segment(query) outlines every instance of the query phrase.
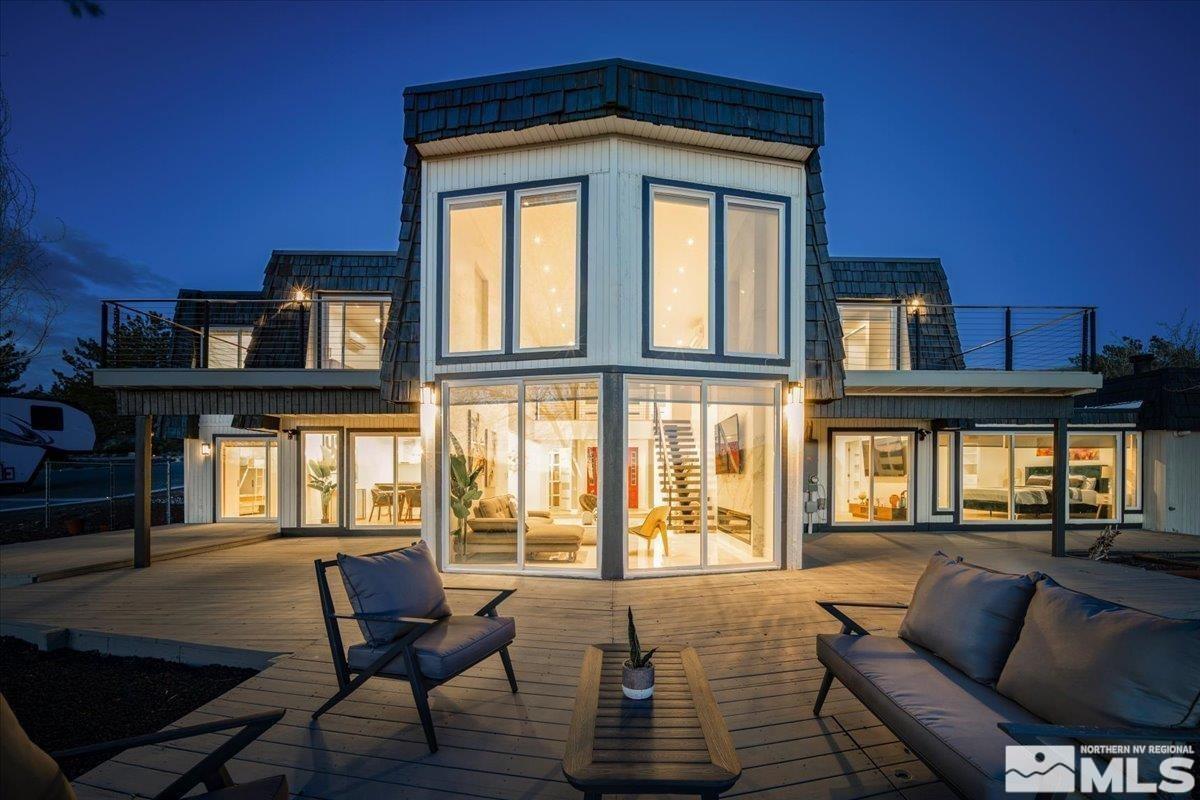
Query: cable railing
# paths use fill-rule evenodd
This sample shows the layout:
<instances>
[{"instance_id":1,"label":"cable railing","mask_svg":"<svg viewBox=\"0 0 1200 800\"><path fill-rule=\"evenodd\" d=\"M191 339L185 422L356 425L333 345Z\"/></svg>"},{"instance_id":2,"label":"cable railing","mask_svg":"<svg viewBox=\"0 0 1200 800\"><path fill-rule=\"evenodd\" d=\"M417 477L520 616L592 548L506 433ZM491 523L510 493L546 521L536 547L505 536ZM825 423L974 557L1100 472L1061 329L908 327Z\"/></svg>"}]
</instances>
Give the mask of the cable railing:
<instances>
[{"instance_id":1,"label":"cable railing","mask_svg":"<svg viewBox=\"0 0 1200 800\"><path fill-rule=\"evenodd\" d=\"M846 370L967 370L1094 371L1096 352L1096 311L1094 307L941 305L915 303L840 302Z\"/></svg>"},{"instance_id":2,"label":"cable railing","mask_svg":"<svg viewBox=\"0 0 1200 800\"><path fill-rule=\"evenodd\" d=\"M101 366L107 368L239 369L243 368L378 369L382 353L383 335L390 303L381 297L308 297L288 300L204 298L105 300L101 302Z\"/></svg>"}]
</instances>

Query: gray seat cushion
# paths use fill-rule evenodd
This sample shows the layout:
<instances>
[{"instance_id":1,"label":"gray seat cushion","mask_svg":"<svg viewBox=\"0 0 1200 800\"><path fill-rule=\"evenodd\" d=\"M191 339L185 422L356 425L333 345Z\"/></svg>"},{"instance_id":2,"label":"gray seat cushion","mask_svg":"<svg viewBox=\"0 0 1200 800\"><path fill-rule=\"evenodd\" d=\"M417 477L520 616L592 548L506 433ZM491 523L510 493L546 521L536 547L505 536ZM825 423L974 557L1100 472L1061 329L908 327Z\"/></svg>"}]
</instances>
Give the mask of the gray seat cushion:
<instances>
[{"instance_id":1,"label":"gray seat cushion","mask_svg":"<svg viewBox=\"0 0 1200 800\"><path fill-rule=\"evenodd\" d=\"M899 629L899 637L930 650L977 681L990 685L995 684L1018 637L1027 606L1033 594L1036 577L999 573L953 559L938 551L931 558L917 584L908 610Z\"/></svg>"},{"instance_id":2,"label":"gray seat cushion","mask_svg":"<svg viewBox=\"0 0 1200 800\"><path fill-rule=\"evenodd\" d=\"M1200 620L1180 620L1164 618L1067 589L1046 577L1038 583L1020 635L997 684L998 691L1051 722L1062 725L1192 727L1200 724Z\"/></svg>"},{"instance_id":3,"label":"gray seat cushion","mask_svg":"<svg viewBox=\"0 0 1200 800\"><path fill-rule=\"evenodd\" d=\"M412 546L375 556L354 556L338 553L337 558L344 586L355 613L432 618L441 618L451 613L442 581L431 552L423 540ZM369 644L378 645L391 641L408 629L407 625L389 623L358 621L364 637Z\"/></svg>"},{"instance_id":4,"label":"gray seat cushion","mask_svg":"<svg viewBox=\"0 0 1200 800\"><path fill-rule=\"evenodd\" d=\"M453 677L514 640L516 631L515 620L509 617L452 616L442 619L414 643L419 669L424 676L437 679ZM347 659L351 670L364 670L386 652L388 645L355 644L348 648ZM384 667L379 674L406 677L406 671L402 654Z\"/></svg>"},{"instance_id":5,"label":"gray seat cushion","mask_svg":"<svg viewBox=\"0 0 1200 800\"><path fill-rule=\"evenodd\" d=\"M817 636L817 656L857 698L908 746L966 798L1018 798L1004 793L1005 747L1016 742L996 727L999 722L1040 723L1044 721L990 688L975 681L925 649L896 637L823 634Z\"/></svg>"}]
</instances>

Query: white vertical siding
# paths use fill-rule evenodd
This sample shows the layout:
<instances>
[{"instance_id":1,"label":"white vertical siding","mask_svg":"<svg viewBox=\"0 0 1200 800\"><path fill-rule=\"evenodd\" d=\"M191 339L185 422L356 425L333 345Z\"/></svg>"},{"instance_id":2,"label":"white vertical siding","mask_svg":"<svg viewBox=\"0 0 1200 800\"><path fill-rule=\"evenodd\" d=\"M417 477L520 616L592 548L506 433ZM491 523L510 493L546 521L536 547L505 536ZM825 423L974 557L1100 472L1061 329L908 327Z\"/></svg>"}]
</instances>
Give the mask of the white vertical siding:
<instances>
[{"instance_id":1,"label":"white vertical siding","mask_svg":"<svg viewBox=\"0 0 1200 800\"><path fill-rule=\"evenodd\" d=\"M587 175L589 179L587 358L481 362L436 366L435 361L440 313L422 314L422 376L429 381L437 374L552 368L560 366L616 365L714 371L779 373L800 381L803 369L803 333L805 174L802 164L675 146L615 136L540 147L424 161L423 166L422 224L423 308L437 309L438 257L441 244L438 228L438 195L442 192ZM789 338L792 358L790 367L763 368L717 362L698 362L688 359L647 359L642 356L642 184L644 176L790 197L791 203L790 251L791 298Z\"/></svg>"},{"instance_id":2,"label":"white vertical siding","mask_svg":"<svg viewBox=\"0 0 1200 800\"><path fill-rule=\"evenodd\" d=\"M232 427L232 415L200 415L198 423L199 439L184 439L184 523L213 523L214 501L214 460L217 455L214 447L210 456L201 455L201 447L204 442L212 446L214 436L247 432Z\"/></svg>"},{"instance_id":3,"label":"white vertical siding","mask_svg":"<svg viewBox=\"0 0 1200 800\"><path fill-rule=\"evenodd\" d=\"M1194 434L1181 436L1172 431L1146 431L1143 436L1145 450L1143 462L1143 525L1147 530L1200 535L1200 435Z\"/></svg>"}]
</instances>

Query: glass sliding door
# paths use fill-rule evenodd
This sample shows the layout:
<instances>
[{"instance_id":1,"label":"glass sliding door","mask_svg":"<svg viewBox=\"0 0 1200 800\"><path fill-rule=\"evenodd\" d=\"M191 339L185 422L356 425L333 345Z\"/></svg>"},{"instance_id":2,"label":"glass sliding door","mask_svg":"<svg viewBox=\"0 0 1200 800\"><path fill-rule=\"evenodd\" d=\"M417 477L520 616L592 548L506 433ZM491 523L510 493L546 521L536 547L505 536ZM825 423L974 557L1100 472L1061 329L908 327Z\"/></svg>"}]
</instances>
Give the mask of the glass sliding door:
<instances>
[{"instance_id":1,"label":"glass sliding door","mask_svg":"<svg viewBox=\"0 0 1200 800\"><path fill-rule=\"evenodd\" d=\"M219 438L217 461L217 518L221 520L261 520L278 518L275 484L277 469L277 443L273 440L256 440Z\"/></svg>"},{"instance_id":2,"label":"glass sliding door","mask_svg":"<svg viewBox=\"0 0 1200 800\"><path fill-rule=\"evenodd\" d=\"M834 506L834 522L844 524L907 524L912 522L913 435L909 433L834 433L833 438Z\"/></svg>"},{"instance_id":3,"label":"glass sliding door","mask_svg":"<svg viewBox=\"0 0 1200 800\"><path fill-rule=\"evenodd\" d=\"M446 540L449 564L466 567L497 567L537 571L594 571L598 569L598 517L600 505L599 380L590 378L566 380L518 380L508 383L447 385L444 392L447 451L443 466L446 479Z\"/></svg>"},{"instance_id":4,"label":"glass sliding door","mask_svg":"<svg viewBox=\"0 0 1200 800\"><path fill-rule=\"evenodd\" d=\"M627 381L626 440L627 569L633 571L720 568L774 563L777 553L779 438L779 386L769 382L741 383L719 381L663 382L631 380Z\"/></svg>"},{"instance_id":5,"label":"glass sliding door","mask_svg":"<svg viewBox=\"0 0 1200 800\"><path fill-rule=\"evenodd\" d=\"M419 435L413 434L351 432L350 467L354 482L351 519L353 527L362 528L395 527L419 522L421 501L420 476L421 451Z\"/></svg>"},{"instance_id":6,"label":"glass sliding door","mask_svg":"<svg viewBox=\"0 0 1200 800\"><path fill-rule=\"evenodd\" d=\"M530 567L595 569L599 484L599 458L598 383L594 381L556 383L527 383L524 388L523 492L526 524L524 542L525 565Z\"/></svg>"},{"instance_id":7,"label":"glass sliding door","mask_svg":"<svg viewBox=\"0 0 1200 800\"><path fill-rule=\"evenodd\" d=\"M300 441L302 490L300 524L307 527L335 527L341 525L341 457L340 434L335 431L300 431Z\"/></svg>"},{"instance_id":8,"label":"glass sliding door","mask_svg":"<svg viewBox=\"0 0 1200 800\"><path fill-rule=\"evenodd\" d=\"M1011 469L1010 436L1005 434L984 434L962 433L960 467L962 471L962 509L961 518L964 522L981 521L996 521L1009 519L1011 506Z\"/></svg>"}]
</instances>

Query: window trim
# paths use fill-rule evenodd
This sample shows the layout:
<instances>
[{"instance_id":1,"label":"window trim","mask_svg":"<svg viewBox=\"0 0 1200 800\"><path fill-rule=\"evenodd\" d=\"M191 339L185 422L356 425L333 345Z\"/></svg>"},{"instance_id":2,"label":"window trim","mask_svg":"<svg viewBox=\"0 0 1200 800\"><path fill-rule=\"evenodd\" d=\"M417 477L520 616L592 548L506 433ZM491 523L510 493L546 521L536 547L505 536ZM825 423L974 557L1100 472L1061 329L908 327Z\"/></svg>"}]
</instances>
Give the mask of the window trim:
<instances>
[{"instance_id":1,"label":"window trim","mask_svg":"<svg viewBox=\"0 0 1200 800\"><path fill-rule=\"evenodd\" d=\"M774 353L763 353L726 349L727 354L735 357L752 358L779 358L784 352L784 347L787 336L785 308L788 299L785 282L787 255L786 206L778 201L743 197L736 195L726 195L723 202L722 213L727 221L730 205L738 205L755 208L776 210L779 225L778 252L778 261L776 289L779 300L777 304L777 326L776 349ZM728 314L722 313L722 342L729 343ZM726 285L722 287L722 303L726 301L725 296L728 286L723 269L722 278ZM728 239L725 243L724 263L728 264L728 250L729 244Z\"/></svg>"},{"instance_id":2,"label":"window trim","mask_svg":"<svg viewBox=\"0 0 1200 800\"><path fill-rule=\"evenodd\" d=\"M436 304L440 318L436 328L435 365L561 358L583 358L587 353L589 175L574 176L447 191L437 193L437 219L436 226L437 268ZM576 346L564 348L518 349L519 320L517 316L517 250L515 239L517 219L515 194L538 189L565 189L577 186L579 219L576 293ZM502 307L505 312L502 322L501 349L451 353L447 350L449 339L449 323L447 287L449 282L448 240L445 234L448 207L451 203L490 197L502 197L503 230L502 289Z\"/></svg>"},{"instance_id":3,"label":"window trim","mask_svg":"<svg viewBox=\"0 0 1200 800\"><path fill-rule=\"evenodd\" d=\"M791 198L787 196L647 176L642 178L642 354L644 358L732 363L765 366L788 366L791 358L792 227ZM712 206L714 216L711 233L715 238L710 251L714 260L710 293L710 326L712 346L710 350L672 349L653 346L652 245L652 200L654 191L661 188L678 192L707 193L714 198ZM726 199L777 203L783 207L783 259L780 266L783 290L781 300L783 319L781 330L781 351L779 355L766 357L728 352L725 348L725 209Z\"/></svg>"}]
</instances>

